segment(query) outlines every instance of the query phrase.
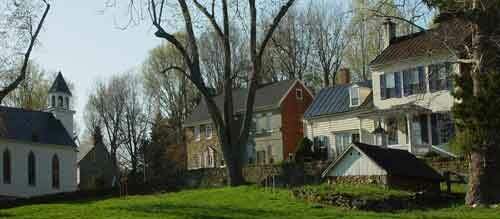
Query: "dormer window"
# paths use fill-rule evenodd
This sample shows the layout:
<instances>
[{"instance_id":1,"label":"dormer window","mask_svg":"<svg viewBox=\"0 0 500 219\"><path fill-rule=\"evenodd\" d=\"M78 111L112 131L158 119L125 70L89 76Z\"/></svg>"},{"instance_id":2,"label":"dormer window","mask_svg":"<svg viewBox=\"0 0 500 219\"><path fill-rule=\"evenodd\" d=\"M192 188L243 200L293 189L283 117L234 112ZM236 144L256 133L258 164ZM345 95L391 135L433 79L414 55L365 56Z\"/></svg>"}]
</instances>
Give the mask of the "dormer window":
<instances>
[{"instance_id":1,"label":"dormer window","mask_svg":"<svg viewBox=\"0 0 500 219\"><path fill-rule=\"evenodd\" d=\"M352 107L359 106L360 104L359 92L359 88L358 86L354 86L350 88L350 106Z\"/></svg>"}]
</instances>

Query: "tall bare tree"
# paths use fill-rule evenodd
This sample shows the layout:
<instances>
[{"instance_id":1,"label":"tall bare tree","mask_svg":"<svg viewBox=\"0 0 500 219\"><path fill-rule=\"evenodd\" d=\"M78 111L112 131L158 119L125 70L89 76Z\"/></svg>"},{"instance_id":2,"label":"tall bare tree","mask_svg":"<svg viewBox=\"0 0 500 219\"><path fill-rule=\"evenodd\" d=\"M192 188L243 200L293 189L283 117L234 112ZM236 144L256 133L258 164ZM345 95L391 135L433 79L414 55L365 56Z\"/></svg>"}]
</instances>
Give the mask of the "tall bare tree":
<instances>
[{"instance_id":1,"label":"tall bare tree","mask_svg":"<svg viewBox=\"0 0 500 219\"><path fill-rule=\"evenodd\" d=\"M224 157L227 163L230 186L242 185L244 181L242 170L244 153L248 140L254 105L254 99L261 72L262 55L276 28L295 0L281 0L274 4L268 1L261 2L269 9L276 9L275 4L279 4L271 23L262 33L258 31L258 19L264 15L258 13L256 0L248 0L246 4L240 1L231 3L226 0L214 0L208 1L194 0L190 1L180 0L175 1L159 0L150 0L141 5L134 5L139 2L133 1L128 1L134 8L147 9L149 13L152 24L156 30L155 36L166 40L174 46L182 56L188 68L188 72L178 66L169 67L182 72L197 88L203 97L216 128ZM198 40L196 36L193 20L193 12L202 15L217 35L222 45L224 53L224 66L223 70L224 82L224 102L222 110L216 105L211 92L204 79L202 73ZM230 21L239 17L247 28L248 38L248 56L250 57L251 69L248 73L248 90L246 100L246 108L241 117L241 125L235 124L234 119L238 114L233 107L233 97L232 93L234 72L232 66L233 53L238 52L231 45L232 33L230 27ZM187 42L185 46L165 26L170 18L167 13L177 9L181 16L187 36ZM264 12L264 9L258 11ZM231 13L235 11L239 13Z\"/></svg>"},{"instance_id":2,"label":"tall bare tree","mask_svg":"<svg viewBox=\"0 0 500 219\"><path fill-rule=\"evenodd\" d=\"M30 62L27 70L25 79L19 84L18 88L9 93L5 98L3 103L6 105L16 107L27 109L36 110L44 110L47 108L48 92L50 85L50 81L42 68L38 65L32 62Z\"/></svg>"},{"instance_id":3,"label":"tall bare tree","mask_svg":"<svg viewBox=\"0 0 500 219\"><path fill-rule=\"evenodd\" d=\"M47 0L34 1L28 0L22 0L18 1L5 1L0 4L0 74L5 75L15 75L15 77L8 77L14 80L2 80L2 86L0 90L0 105L8 94L17 88L25 78L29 67L29 63L32 51L36 44L46 18L51 6ZM21 59L21 65L17 64Z\"/></svg>"}]
</instances>

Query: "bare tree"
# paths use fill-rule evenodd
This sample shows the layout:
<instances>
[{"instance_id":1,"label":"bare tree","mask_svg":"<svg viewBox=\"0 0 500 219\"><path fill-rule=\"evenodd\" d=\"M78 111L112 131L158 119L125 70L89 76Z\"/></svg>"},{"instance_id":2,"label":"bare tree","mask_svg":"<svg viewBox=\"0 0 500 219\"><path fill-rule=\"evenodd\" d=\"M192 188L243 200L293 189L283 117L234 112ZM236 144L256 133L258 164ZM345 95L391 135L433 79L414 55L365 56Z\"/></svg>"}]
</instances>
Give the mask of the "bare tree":
<instances>
[{"instance_id":1,"label":"bare tree","mask_svg":"<svg viewBox=\"0 0 500 219\"><path fill-rule=\"evenodd\" d=\"M329 8L330 5L320 1L320 2L313 3L312 9L309 17L311 26L309 30L314 40L314 61L320 68L322 75L324 87L326 87L335 84L336 73L342 64L344 52L347 42L345 35L345 31L346 13L341 11L340 4Z\"/></svg>"},{"instance_id":2,"label":"bare tree","mask_svg":"<svg viewBox=\"0 0 500 219\"><path fill-rule=\"evenodd\" d=\"M155 36L166 40L174 46L182 56L187 67L188 71L178 66L171 66L170 69L175 69L183 73L196 87L203 97L216 128L224 157L227 163L229 180L229 184L233 186L244 184L244 180L242 172L244 151L248 140L254 105L254 100L259 81L263 53L275 30L280 22L294 2L293 0L280 1L277 12L268 28L262 33L258 33L258 17L263 16L257 14L257 5L255 0L248 0L247 5L239 1L231 4L226 0L219 0L205 1L195 0L187 2L183 0L177 0L177 7L172 1L162 0L149 0L145 5L136 5L137 1L128 1L132 8L147 8L152 24L156 30ZM224 102L222 111L216 105L211 92L203 77L200 62L199 44L195 32L193 20L193 11L201 14L213 29L221 43L224 53L224 66L223 70L224 84ZM232 54L236 52L231 46L232 33L230 27L230 21L238 17L242 18L243 23L248 27L248 39L249 45L248 56L250 57L251 69L248 73L248 90L246 100L246 108L241 117L241 125L235 124L234 119L237 114L233 107L233 81ZM174 8L179 10L187 36L187 45L182 44L176 37L165 28L165 24L168 23L167 11ZM276 8L269 1L265 1L266 8ZM234 11L238 11L237 15L232 16ZM244 7L246 13L241 11Z\"/></svg>"},{"instance_id":3,"label":"bare tree","mask_svg":"<svg viewBox=\"0 0 500 219\"><path fill-rule=\"evenodd\" d=\"M2 51L0 58L0 74L6 74L17 75L13 80L5 81L0 91L0 104L8 94L17 88L26 77L29 65L30 57L46 19L48 13L51 7L47 0L42 0L39 2L35 2L28 0L20 1L7 1L0 6L0 51ZM43 12L40 18L40 8L44 8ZM19 53L22 53L22 57L19 57ZM17 64L21 59L21 65ZM20 52L25 48L24 52Z\"/></svg>"},{"instance_id":4,"label":"bare tree","mask_svg":"<svg viewBox=\"0 0 500 219\"><path fill-rule=\"evenodd\" d=\"M9 93L5 98L3 102L5 105L27 109L38 110L45 110L47 107L48 92L50 85L50 80L46 75L43 69L38 65L30 62L28 66L25 79L19 84L18 88ZM14 77L16 75L10 75Z\"/></svg>"}]
</instances>

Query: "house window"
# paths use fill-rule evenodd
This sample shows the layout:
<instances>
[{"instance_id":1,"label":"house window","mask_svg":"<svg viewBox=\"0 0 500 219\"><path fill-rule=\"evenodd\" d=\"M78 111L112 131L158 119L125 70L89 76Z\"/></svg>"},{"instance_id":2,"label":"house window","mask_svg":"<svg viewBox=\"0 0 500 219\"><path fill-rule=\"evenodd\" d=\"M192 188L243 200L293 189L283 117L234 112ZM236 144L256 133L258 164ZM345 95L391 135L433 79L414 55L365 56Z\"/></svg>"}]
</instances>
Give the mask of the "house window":
<instances>
[{"instance_id":1,"label":"house window","mask_svg":"<svg viewBox=\"0 0 500 219\"><path fill-rule=\"evenodd\" d=\"M268 145L267 147L267 151L268 163L273 164L274 162L272 147L272 145Z\"/></svg>"},{"instance_id":2,"label":"house window","mask_svg":"<svg viewBox=\"0 0 500 219\"><path fill-rule=\"evenodd\" d=\"M410 70L403 71L403 83L404 95L407 96L414 94L423 93L425 92L425 81L424 74L425 76L424 67L417 67L419 68L408 69Z\"/></svg>"},{"instance_id":3,"label":"house window","mask_svg":"<svg viewBox=\"0 0 500 219\"><path fill-rule=\"evenodd\" d=\"M429 65L429 83L430 91L433 92L443 90L449 90L453 87L452 82L453 84L452 77L452 64L450 63L443 63L439 64Z\"/></svg>"},{"instance_id":4,"label":"house window","mask_svg":"<svg viewBox=\"0 0 500 219\"><path fill-rule=\"evenodd\" d=\"M207 139L211 139L212 137L212 126L210 125L206 125L205 128L205 135Z\"/></svg>"},{"instance_id":5,"label":"house window","mask_svg":"<svg viewBox=\"0 0 500 219\"><path fill-rule=\"evenodd\" d=\"M261 114L256 114L255 117L255 127L256 133L261 133L262 129L261 131L262 128L261 121Z\"/></svg>"},{"instance_id":6,"label":"house window","mask_svg":"<svg viewBox=\"0 0 500 219\"><path fill-rule=\"evenodd\" d=\"M396 72L392 73L387 73L380 75L380 87L381 99L396 98L402 97L401 96L401 85L400 72Z\"/></svg>"},{"instance_id":7,"label":"house window","mask_svg":"<svg viewBox=\"0 0 500 219\"><path fill-rule=\"evenodd\" d=\"M200 132L200 128L199 126L195 126L194 129L194 136L196 141L199 141L201 139Z\"/></svg>"},{"instance_id":8,"label":"house window","mask_svg":"<svg viewBox=\"0 0 500 219\"><path fill-rule=\"evenodd\" d=\"M411 125L412 137L412 144L428 144L428 126L427 115L419 115L421 116L417 116L413 117Z\"/></svg>"},{"instance_id":9,"label":"house window","mask_svg":"<svg viewBox=\"0 0 500 219\"><path fill-rule=\"evenodd\" d=\"M30 152L28 156L28 184L31 186L35 186L36 184L36 163L35 156L33 152Z\"/></svg>"},{"instance_id":10,"label":"house window","mask_svg":"<svg viewBox=\"0 0 500 219\"><path fill-rule=\"evenodd\" d=\"M266 116L266 130L269 132L273 131L272 130L272 113L267 113Z\"/></svg>"},{"instance_id":11,"label":"house window","mask_svg":"<svg viewBox=\"0 0 500 219\"><path fill-rule=\"evenodd\" d=\"M7 148L3 153L3 183L6 184L10 184L11 182L11 155L9 150Z\"/></svg>"},{"instance_id":12,"label":"house window","mask_svg":"<svg viewBox=\"0 0 500 219\"><path fill-rule=\"evenodd\" d=\"M453 119L452 121L452 116L448 113L436 113L431 115L432 139L432 144L435 145L440 145L448 143L451 139L452 137L453 139L455 129Z\"/></svg>"},{"instance_id":13,"label":"house window","mask_svg":"<svg viewBox=\"0 0 500 219\"><path fill-rule=\"evenodd\" d=\"M60 185L60 169L59 160L57 155L54 155L52 159L52 188L57 189L59 189Z\"/></svg>"},{"instance_id":14,"label":"house window","mask_svg":"<svg viewBox=\"0 0 500 219\"><path fill-rule=\"evenodd\" d=\"M330 146L329 145L329 137L327 136L317 136L313 138L313 145L314 145L313 149L316 155L317 154L318 155L320 160L327 160L328 158L328 154Z\"/></svg>"},{"instance_id":15,"label":"house window","mask_svg":"<svg viewBox=\"0 0 500 219\"><path fill-rule=\"evenodd\" d=\"M353 142L354 138L357 138L359 141L359 134L357 133L336 133L335 136L335 145L337 157L339 155L346 150L349 145Z\"/></svg>"},{"instance_id":16,"label":"house window","mask_svg":"<svg viewBox=\"0 0 500 219\"><path fill-rule=\"evenodd\" d=\"M266 151L262 150L263 151L257 151L257 164L265 164L266 158Z\"/></svg>"},{"instance_id":17,"label":"house window","mask_svg":"<svg viewBox=\"0 0 500 219\"><path fill-rule=\"evenodd\" d=\"M350 93L351 107L354 106L358 106L360 105L359 94L359 87L351 87L350 89Z\"/></svg>"},{"instance_id":18,"label":"house window","mask_svg":"<svg viewBox=\"0 0 500 219\"><path fill-rule=\"evenodd\" d=\"M398 120L395 118L391 118L386 120L387 139L388 145L395 145L399 143L398 138Z\"/></svg>"},{"instance_id":19,"label":"house window","mask_svg":"<svg viewBox=\"0 0 500 219\"><path fill-rule=\"evenodd\" d=\"M303 90L301 89L296 89L296 99L299 100L303 100Z\"/></svg>"}]
</instances>

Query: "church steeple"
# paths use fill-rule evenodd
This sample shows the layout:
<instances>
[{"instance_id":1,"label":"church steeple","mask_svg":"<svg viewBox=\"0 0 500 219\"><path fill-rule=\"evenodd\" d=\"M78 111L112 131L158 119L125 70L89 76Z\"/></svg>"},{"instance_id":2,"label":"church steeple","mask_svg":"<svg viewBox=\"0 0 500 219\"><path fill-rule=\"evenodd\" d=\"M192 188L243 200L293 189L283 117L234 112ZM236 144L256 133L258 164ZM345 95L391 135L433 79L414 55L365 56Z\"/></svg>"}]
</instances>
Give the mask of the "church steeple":
<instances>
[{"instance_id":1,"label":"church steeple","mask_svg":"<svg viewBox=\"0 0 500 219\"><path fill-rule=\"evenodd\" d=\"M49 90L48 95L48 102L49 107L47 111L52 113L64 126L70 135L73 136L73 116L75 112L72 110L70 106L72 94L61 72L59 72Z\"/></svg>"}]
</instances>

